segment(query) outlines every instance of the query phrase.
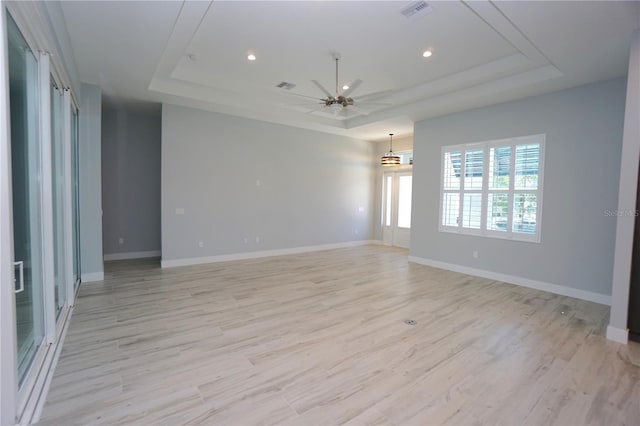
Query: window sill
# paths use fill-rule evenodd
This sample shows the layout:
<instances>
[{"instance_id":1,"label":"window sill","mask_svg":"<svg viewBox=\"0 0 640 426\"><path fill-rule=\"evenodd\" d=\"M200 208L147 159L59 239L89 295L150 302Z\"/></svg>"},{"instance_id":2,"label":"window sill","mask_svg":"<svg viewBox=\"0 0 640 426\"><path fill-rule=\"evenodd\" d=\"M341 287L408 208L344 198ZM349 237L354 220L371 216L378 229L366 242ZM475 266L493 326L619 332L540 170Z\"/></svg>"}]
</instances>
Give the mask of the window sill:
<instances>
[{"instance_id":1,"label":"window sill","mask_svg":"<svg viewBox=\"0 0 640 426\"><path fill-rule=\"evenodd\" d=\"M480 230L466 230L462 231L458 229L452 228L443 227L439 227L439 232L475 237L479 237L503 240L521 242L531 243L535 243L539 244L541 240L539 235L524 236L511 234L503 234L491 232L487 233Z\"/></svg>"}]
</instances>

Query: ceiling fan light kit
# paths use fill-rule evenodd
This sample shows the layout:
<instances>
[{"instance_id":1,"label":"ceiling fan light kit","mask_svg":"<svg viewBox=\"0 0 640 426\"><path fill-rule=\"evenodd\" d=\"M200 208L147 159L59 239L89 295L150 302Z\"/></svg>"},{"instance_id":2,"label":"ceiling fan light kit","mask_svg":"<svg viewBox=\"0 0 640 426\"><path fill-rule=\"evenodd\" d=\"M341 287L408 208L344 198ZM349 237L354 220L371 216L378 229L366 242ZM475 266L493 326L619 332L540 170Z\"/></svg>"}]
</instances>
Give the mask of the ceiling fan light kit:
<instances>
[{"instance_id":1,"label":"ceiling fan light kit","mask_svg":"<svg viewBox=\"0 0 640 426\"><path fill-rule=\"evenodd\" d=\"M344 106L340 103L332 103L330 104L326 104L325 107L327 107L332 111L335 113L337 113L343 109L345 105Z\"/></svg>"},{"instance_id":2,"label":"ceiling fan light kit","mask_svg":"<svg viewBox=\"0 0 640 426\"><path fill-rule=\"evenodd\" d=\"M396 155L393 151L392 146L392 141L393 133L391 133L390 135L389 133L390 139L390 148L389 152L385 153L385 155L381 157L381 165L386 167L393 166L399 166L400 164L400 157Z\"/></svg>"}]
</instances>

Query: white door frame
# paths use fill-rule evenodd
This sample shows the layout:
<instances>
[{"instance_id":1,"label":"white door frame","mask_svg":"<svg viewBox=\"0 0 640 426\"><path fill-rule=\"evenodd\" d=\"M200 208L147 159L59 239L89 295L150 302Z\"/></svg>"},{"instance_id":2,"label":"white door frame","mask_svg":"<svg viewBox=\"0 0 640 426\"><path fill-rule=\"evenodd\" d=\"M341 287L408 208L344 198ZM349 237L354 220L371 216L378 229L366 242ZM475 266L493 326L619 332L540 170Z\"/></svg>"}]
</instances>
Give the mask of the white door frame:
<instances>
[{"instance_id":1,"label":"white door frame","mask_svg":"<svg viewBox=\"0 0 640 426\"><path fill-rule=\"evenodd\" d=\"M10 130L9 109L8 64L6 15L3 1L0 5L0 75L0 323L2 327L0 345L0 397L0 424L14 424L16 413L17 384L16 355L17 339L16 341L15 305L13 259L13 237L12 214Z\"/></svg>"}]
</instances>

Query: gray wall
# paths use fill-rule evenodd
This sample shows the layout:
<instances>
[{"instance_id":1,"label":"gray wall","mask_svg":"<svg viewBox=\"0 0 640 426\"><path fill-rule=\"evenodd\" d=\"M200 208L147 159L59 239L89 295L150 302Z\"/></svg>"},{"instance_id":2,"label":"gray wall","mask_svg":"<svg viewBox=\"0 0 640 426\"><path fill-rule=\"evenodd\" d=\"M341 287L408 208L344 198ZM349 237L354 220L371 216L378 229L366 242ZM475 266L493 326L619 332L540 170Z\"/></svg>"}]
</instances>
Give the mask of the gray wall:
<instances>
[{"instance_id":1,"label":"gray wall","mask_svg":"<svg viewBox=\"0 0 640 426\"><path fill-rule=\"evenodd\" d=\"M98 86L82 83L80 96L79 131L79 175L80 225L81 265L82 281L88 281L99 279L103 271L102 240L101 173L101 90Z\"/></svg>"},{"instance_id":2,"label":"gray wall","mask_svg":"<svg viewBox=\"0 0 640 426\"><path fill-rule=\"evenodd\" d=\"M372 143L295 128L171 105L163 105L162 122L162 260L186 259L267 250L282 249L372 239L372 206L375 170L372 163L374 147ZM176 214L176 209L184 209L184 214Z\"/></svg>"},{"instance_id":3,"label":"gray wall","mask_svg":"<svg viewBox=\"0 0 640 426\"><path fill-rule=\"evenodd\" d=\"M605 214L606 210L616 210L625 97L625 80L619 79L450 115L416 123L414 137L414 170L411 255L418 257L570 287L606 295L611 295L611 287L616 218ZM438 231L439 211L441 146L536 134L546 134L541 244L443 233ZM472 257L472 250L480 252L477 260Z\"/></svg>"},{"instance_id":4,"label":"gray wall","mask_svg":"<svg viewBox=\"0 0 640 426\"><path fill-rule=\"evenodd\" d=\"M105 255L160 251L160 164L161 142L161 113L141 113L130 111L123 107L115 108L103 104L102 119L102 162L103 250ZM121 237L124 243L119 243Z\"/></svg>"}]
</instances>

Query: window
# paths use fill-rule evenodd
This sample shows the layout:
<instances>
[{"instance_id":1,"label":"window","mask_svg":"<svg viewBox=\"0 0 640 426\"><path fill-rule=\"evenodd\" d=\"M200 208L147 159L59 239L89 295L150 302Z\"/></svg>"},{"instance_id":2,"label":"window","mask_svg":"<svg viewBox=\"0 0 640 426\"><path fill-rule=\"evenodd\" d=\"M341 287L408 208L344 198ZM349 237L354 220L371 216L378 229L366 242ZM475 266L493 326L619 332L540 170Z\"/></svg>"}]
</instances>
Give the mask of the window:
<instances>
[{"instance_id":1,"label":"window","mask_svg":"<svg viewBox=\"0 0 640 426\"><path fill-rule=\"evenodd\" d=\"M527 241L540 242L540 236L545 134L517 138L445 147L442 148L442 177L440 204L440 231L451 232Z\"/></svg>"},{"instance_id":2,"label":"window","mask_svg":"<svg viewBox=\"0 0 640 426\"><path fill-rule=\"evenodd\" d=\"M400 152L395 152L395 156L396 155L400 157L400 165L412 165L413 163L413 152L411 151L404 151Z\"/></svg>"}]
</instances>

